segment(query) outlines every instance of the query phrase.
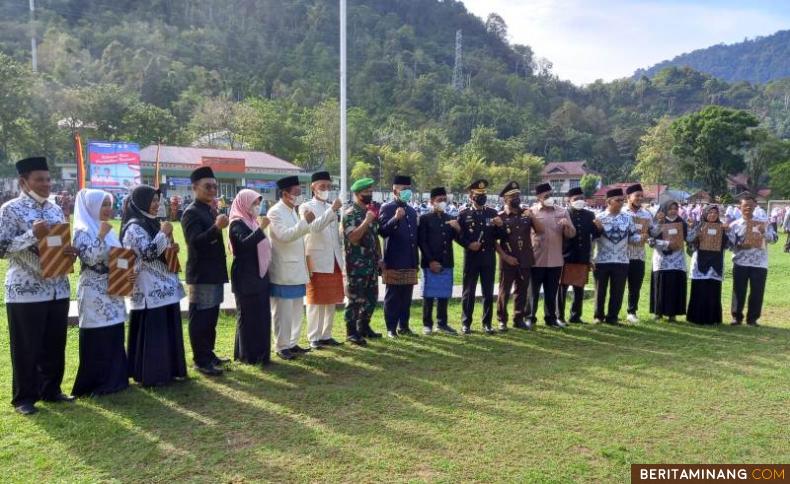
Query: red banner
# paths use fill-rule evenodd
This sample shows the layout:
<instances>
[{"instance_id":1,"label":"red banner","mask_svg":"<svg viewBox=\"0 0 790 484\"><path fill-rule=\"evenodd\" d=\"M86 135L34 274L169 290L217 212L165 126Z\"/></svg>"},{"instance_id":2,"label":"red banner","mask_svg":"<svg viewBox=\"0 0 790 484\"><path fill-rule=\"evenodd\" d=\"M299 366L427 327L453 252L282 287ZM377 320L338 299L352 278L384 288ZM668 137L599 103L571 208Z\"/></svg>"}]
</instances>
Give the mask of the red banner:
<instances>
[{"instance_id":1,"label":"red banner","mask_svg":"<svg viewBox=\"0 0 790 484\"><path fill-rule=\"evenodd\" d=\"M215 172L236 173L245 173L245 159L213 157L202 157L202 166L207 166L212 168Z\"/></svg>"}]
</instances>

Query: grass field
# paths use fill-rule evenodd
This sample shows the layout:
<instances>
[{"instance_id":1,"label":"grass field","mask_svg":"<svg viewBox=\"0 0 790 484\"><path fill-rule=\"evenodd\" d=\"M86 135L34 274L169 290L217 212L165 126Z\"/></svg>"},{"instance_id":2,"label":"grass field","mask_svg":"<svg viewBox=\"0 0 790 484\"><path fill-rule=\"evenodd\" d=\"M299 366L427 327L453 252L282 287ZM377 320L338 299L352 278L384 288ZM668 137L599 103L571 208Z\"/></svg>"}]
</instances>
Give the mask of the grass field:
<instances>
[{"instance_id":1,"label":"grass field","mask_svg":"<svg viewBox=\"0 0 790 484\"><path fill-rule=\"evenodd\" d=\"M8 482L182 481L225 482L279 481L458 481L627 482L631 463L681 462L692 463L785 463L790 452L786 429L790 427L790 258L778 244L771 247L768 289L762 327L709 327L653 322L646 312L647 283L643 293L642 324L620 327L587 324L560 331L541 326L534 332L511 332L490 337L477 333L469 337L423 336L371 343L367 348L345 347L317 352L294 362L275 361L265 368L236 365L224 377L208 378L191 372L187 381L151 391L134 386L121 394L64 405L40 404L41 412L30 419L16 415L10 405L0 406L0 475ZM7 324L3 313L0 334L0 395L7 401L11 398ZM78 330L69 330L64 391L71 389L77 366ZM231 354L235 320L223 316L219 328L218 352ZM413 306L412 325L419 329L422 308ZM337 312L335 338L343 337L342 313ZM451 305L451 321L458 326L460 305ZM730 274L725 285L725 308L729 307ZM384 324L378 308L374 326L381 330ZM591 301L584 306L586 319L591 319Z\"/></svg>"}]
</instances>

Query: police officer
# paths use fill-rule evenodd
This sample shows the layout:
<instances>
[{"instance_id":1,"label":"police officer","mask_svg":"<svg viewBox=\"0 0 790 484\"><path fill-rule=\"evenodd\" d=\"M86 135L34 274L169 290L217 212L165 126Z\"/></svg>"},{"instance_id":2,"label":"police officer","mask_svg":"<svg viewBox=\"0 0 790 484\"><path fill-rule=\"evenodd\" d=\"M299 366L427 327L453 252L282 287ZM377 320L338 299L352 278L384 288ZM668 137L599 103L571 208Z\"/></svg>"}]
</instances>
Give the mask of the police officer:
<instances>
[{"instance_id":1,"label":"police officer","mask_svg":"<svg viewBox=\"0 0 790 484\"><path fill-rule=\"evenodd\" d=\"M499 229L504 224L494 209L486 207L488 181L482 179L474 182L467 187L471 206L460 212L458 222L460 227L459 242L465 249L464 256L462 306L462 332L470 335L478 278L481 283L484 307L483 318L483 329L486 334L493 334L491 324L493 316L493 289L496 259L496 240L500 234Z\"/></svg>"},{"instance_id":2,"label":"police officer","mask_svg":"<svg viewBox=\"0 0 790 484\"><path fill-rule=\"evenodd\" d=\"M566 194L569 204L568 214L571 221L576 230L576 235L565 241L563 254L564 262L562 279L557 299L559 321L565 324L565 305L568 288L573 286L573 296L568 323L582 323L581 317L584 294L584 285L565 283L570 281L569 274L579 271L585 275L589 270L593 238L598 237L600 233L594 223L595 214L586 208L586 204L582 188L576 187L569 190Z\"/></svg>"},{"instance_id":3,"label":"police officer","mask_svg":"<svg viewBox=\"0 0 790 484\"><path fill-rule=\"evenodd\" d=\"M531 210L521 208L520 187L516 181L510 181L499 194L503 201L504 210L498 214L503 222L500 238L496 245L496 250L500 257L500 277L497 304L497 315L499 322L499 330L503 332L507 330L508 313L507 308L512 288L515 284L513 324L515 328L526 329L531 328L531 322L525 322L530 277L529 272L534 262L534 255L531 240L531 231L541 232L543 228L533 222Z\"/></svg>"}]
</instances>

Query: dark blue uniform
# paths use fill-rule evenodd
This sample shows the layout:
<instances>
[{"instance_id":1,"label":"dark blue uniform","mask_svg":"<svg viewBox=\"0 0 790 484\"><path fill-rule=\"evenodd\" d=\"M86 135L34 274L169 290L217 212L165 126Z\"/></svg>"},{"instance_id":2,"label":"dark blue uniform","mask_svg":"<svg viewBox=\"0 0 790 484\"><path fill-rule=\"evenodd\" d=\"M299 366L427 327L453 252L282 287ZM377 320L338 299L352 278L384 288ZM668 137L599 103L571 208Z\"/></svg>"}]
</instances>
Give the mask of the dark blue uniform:
<instances>
[{"instance_id":1,"label":"dark blue uniform","mask_svg":"<svg viewBox=\"0 0 790 484\"><path fill-rule=\"evenodd\" d=\"M384 239L383 257L385 268L384 281L386 285L384 307L385 323L389 332L409 330L409 317L414 285L417 281L418 257L417 226L417 211L401 201L392 201L382 205L379 215L379 233ZM407 214L398 221L394 216L397 208L403 208Z\"/></svg>"},{"instance_id":2,"label":"dark blue uniform","mask_svg":"<svg viewBox=\"0 0 790 484\"><path fill-rule=\"evenodd\" d=\"M493 224L493 219L498 216L497 211L491 208L485 207L481 209L468 208L460 212L458 219L461 230L459 236L459 242L465 249L464 255L462 309L462 326L471 327L477 282L480 278L484 304L483 327L490 328L493 316L493 292L496 262L496 249L495 245L500 233L499 229ZM479 251L471 251L468 247L473 242L481 242L481 247Z\"/></svg>"}]
</instances>

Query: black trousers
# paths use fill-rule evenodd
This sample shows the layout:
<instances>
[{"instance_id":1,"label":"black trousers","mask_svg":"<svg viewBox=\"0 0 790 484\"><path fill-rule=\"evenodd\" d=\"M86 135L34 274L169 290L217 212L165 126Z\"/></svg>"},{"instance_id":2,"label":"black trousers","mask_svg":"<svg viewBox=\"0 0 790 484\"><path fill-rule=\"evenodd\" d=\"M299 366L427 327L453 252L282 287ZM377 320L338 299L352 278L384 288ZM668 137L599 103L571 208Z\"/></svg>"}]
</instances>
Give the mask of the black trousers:
<instances>
[{"instance_id":1,"label":"black trousers","mask_svg":"<svg viewBox=\"0 0 790 484\"><path fill-rule=\"evenodd\" d=\"M448 325L448 305L449 299L445 298L423 298L423 325L429 328L433 328L433 311L434 299L437 303L437 310L436 321L438 327L443 327Z\"/></svg>"},{"instance_id":2,"label":"black trousers","mask_svg":"<svg viewBox=\"0 0 790 484\"><path fill-rule=\"evenodd\" d=\"M760 318L767 275L767 269L754 267L742 266L735 264L733 266L733 287L731 307L731 311L733 319L738 322L743 322L744 316L743 312L745 304L747 303L747 286L748 288L748 311L746 317L747 323L754 323Z\"/></svg>"},{"instance_id":3,"label":"black trousers","mask_svg":"<svg viewBox=\"0 0 790 484\"><path fill-rule=\"evenodd\" d=\"M465 261L463 277L462 308L462 325L466 327L471 327L475 303L476 290L478 279L480 280L483 298L483 326L490 327L493 317L493 292L495 273L495 261L490 260L484 261L475 260Z\"/></svg>"},{"instance_id":4,"label":"black trousers","mask_svg":"<svg viewBox=\"0 0 790 484\"><path fill-rule=\"evenodd\" d=\"M549 326L557 322L556 304L562 267L531 267L530 288L531 289L528 318L534 323L537 323L537 311L541 287L543 287L544 297L544 320Z\"/></svg>"},{"instance_id":5,"label":"black trousers","mask_svg":"<svg viewBox=\"0 0 790 484\"><path fill-rule=\"evenodd\" d=\"M561 285L557 297L558 311L559 319L565 320L565 305L567 296L568 288L573 287L573 297L568 321L573 322L580 322L581 320L584 295L584 287Z\"/></svg>"},{"instance_id":6,"label":"black trousers","mask_svg":"<svg viewBox=\"0 0 790 484\"><path fill-rule=\"evenodd\" d=\"M384 306L383 304L385 321L388 331L404 330L409 328L410 310L414 285L401 285L387 284L385 290Z\"/></svg>"},{"instance_id":7,"label":"black trousers","mask_svg":"<svg viewBox=\"0 0 790 484\"><path fill-rule=\"evenodd\" d=\"M500 269L500 275L499 288L497 302L497 317L499 322L506 325L508 321L508 305L512 289L514 288L514 309L513 320L514 324L519 324L523 323L527 314L527 305L530 283L530 269L526 268L517 268L509 267Z\"/></svg>"},{"instance_id":8,"label":"black trousers","mask_svg":"<svg viewBox=\"0 0 790 484\"><path fill-rule=\"evenodd\" d=\"M218 319L220 306L216 306L206 309L198 309L196 304L190 302L188 313L189 322L188 327L191 347L193 352L193 360L197 366L206 366L212 363L216 357L214 350L216 338L216 327Z\"/></svg>"},{"instance_id":9,"label":"black trousers","mask_svg":"<svg viewBox=\"0 0 790 484\"><path fill-rule=\"evenodd\" d=\"M641 289L645 273L645 261L641 260L629 260L627 275L628 293L628 299L627 314L636 314L638 310L638 306Z\"/></svg>"},{"instance_id":10,"label":"black trousers","mask_svg":"<svg viewBox=\"0 0 790 484\"><path fill-rule=\"evenodd\" d=\"M594 317L600 320L604 320L608 323L616 323L622 304L626 281L629 271L629 264L605 263L601 264L596 264L594 272L596 297L595 312ZM606 295L609 290L609 296L608 307L605 312Z\"/></svg>"},{"instance_id":11,"label":"black trousers","mask_svg":"<svg viewBox=\"0 0 790 484\"><path fill-rule=\"evenodd\" d=\"M31 303L6 303L9 330L12 370L12 405L32 404L39 400L53 399L61 394L61 385L64 373L69 299L61 299L51 301Z\"/></svg>"}]
</instances>

